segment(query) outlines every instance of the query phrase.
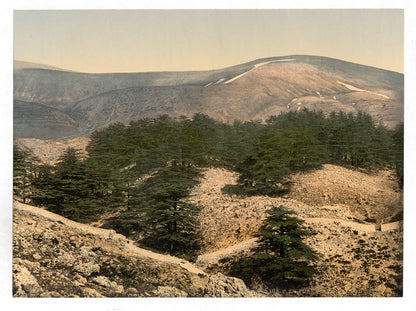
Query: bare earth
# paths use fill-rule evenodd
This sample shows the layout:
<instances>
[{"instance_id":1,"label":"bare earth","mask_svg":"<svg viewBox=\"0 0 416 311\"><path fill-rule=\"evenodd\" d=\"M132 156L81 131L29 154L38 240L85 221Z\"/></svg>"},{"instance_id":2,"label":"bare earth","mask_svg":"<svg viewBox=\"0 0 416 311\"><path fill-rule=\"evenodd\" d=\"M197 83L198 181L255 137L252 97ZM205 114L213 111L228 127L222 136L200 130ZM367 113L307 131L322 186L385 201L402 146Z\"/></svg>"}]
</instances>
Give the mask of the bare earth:
<instances>
[{"instance_id":1,"label":"bare earth","mask_svg":"<svg viewBox=\"0 0 416 311\"><path fill-rule=\"evenodd\" d=\"M46 164L53 165L57 162L59 158L65 151L69 147L77 149L82 157L86 157L86 148L90 140L89 138L83 137L79 137L75 138L67 139L62 139L44 140L33 138L16 138L13 142L24 150L30 150L42 163Z\"/></svg>"},{"instance_id":2,"label":"bare earth","mask_svg":"<svg viewBox=\"0 0 416 311\"><path fill-rule=\"evenodd\" d=\"M217 271L226 272L228 268L227 261L232 261L242 254L247 253L257 244L253 236L265 215L265 211L273 205L282 205L296 212L298 217L305 221L305 226L315 233L305 241L321 255L317 264L319 272L312 282L312 286L289 295L300 296L395 296L398 285L397 272L402 268L402 222L383 223L378 231L375 223L359 220L369 216L378 216L381 222L401 210L402 195L391 172L385 171L370 174L331 165L324 165L322 169L306 174L297 174L291 177L294 183L293 191L285 198L272 198L259 196L247 197L232 196L221 193L221 188L226 184L236 183L237 174L223 169L207 169L201 179L201 183L194 188L189 200L201 207L200 221L205 243L204 252L198 258L197 263L210 272ZM297 195L296 189L302 189L302 194ZM306 203L299 201L303 198ZM338 194L341 198L336 200ZM361 198L359 202L354 199Z\"/></svg>"},{"instance_id":3,"label":"bare earth","mask_svg":"<svg viewBox=\"0 0 416 311\"><path fill-rule=\"evenodd\" d=\"M402 211L403 201L403 196L398 184L397 179L393 171L383 170L368 174L355 170L348 169L343 167L327 164L321 169L304 174L300 173L293 175L291 179L294 184L288 197L311 205L320 206L342 204L347 205L356 218L363 220L367 218L372 219L377 222L384 223L389 222L391 217Z\"/></svg>"},{"instance_id":4,"label":"bare earth","mask_svg":"<svg viewBox=\"0 0 416 311\"><path fill-rule=\"evenodd\" d=\"M200 181L192 190L187 200L199 206L201 210L199 217L203 239L203 249L195 265L177 258L154 253L138 248L122 236L110 231L79 224L43 210L16 204L14 208L51 219L74 229L79 229L95 235L121 243L124 252L131 256L137 256L183 269L188 273L202 275L219 272L226 273L230 263L243 254L247 254L256 244L255 234L265 216L265 211L274 206L282 205L296 212L298 218L305 220L305 226L315 233L305 241L321 255L317 265L319 273L315 276L310 287L288 295L295 296L396 296L400 281L397 275L402 267L402 221L394 221L393 217L403 211L403 195L393 171L384 170L370 173L324 164L322 168L306 173L293 174L290 178L293 184L292 189L285 197L273 198L262 196L244 197L224 194L221 189L227 184L235 184L238 177L236 173L224 169L214 168L205 169ZM43 163L54 164L67 147L79 148L84 156L89 139L85 138L76 139L43 141L35 139L18 139L17 143L24 148L31 149ZM168 296L183 295L185 290L188 295L194 295L193 290L181 288L181 292L161 286L161 292L154 291L149 295ZM280 292L266 293L260 289L256 296L267 295L281 296ZM221 290L218 295L239 296L239 292L225 293ZM254 294L245 289L243 296L250 296ZM18 264L32 271L29 264ZM90 293L77 294L81 296L95 296ZM126 295L125 291L116 295ZM65 296L64 290L61 295Z\"/></svg>"},{"instance_id":5,"label":"bare earth","mask_svg":"<svg viewBox=\"0 0 416 311\"><path fill-rule=\"evenodd\" d=\"M323 168L307 174L297 174L292 176L293 188L286 198L272 198L264 196L240 197L241 196L223 194L221 190L226 184L235 184L238 174L222 169L207 169L204 173L200 183L193 188L189 200L201 207L200 219L202 231L205 241L205 251L214 251L251 238L258 228L265 215L264 212L273 205L278 206L282 205L296 212L299 218L311 223L328 223L337 222L359 231L366 232L373 232L377 229L374 223L362 221L368 216L383 215L382 221L402 210L402 195L392 174L387 171L381 171L372 175L332 165L324 165ZM359 202L355 198L360 198Z\"/></svg>"},{"instance_id":6,"label":"bare earth","mask_svg":"<svg viewBox=\"0 0 416 311\"><path fill-rule=\"evenodd\" d=\"M225 276L219 273L208 275L191 263L182 259L149 251L135 246L131 241L113 231L78 223L42 209L14 201L13 224L13 297L179 297L258 297L258 293L248 290L242 280Z\"/></svg>"}]
</instances>

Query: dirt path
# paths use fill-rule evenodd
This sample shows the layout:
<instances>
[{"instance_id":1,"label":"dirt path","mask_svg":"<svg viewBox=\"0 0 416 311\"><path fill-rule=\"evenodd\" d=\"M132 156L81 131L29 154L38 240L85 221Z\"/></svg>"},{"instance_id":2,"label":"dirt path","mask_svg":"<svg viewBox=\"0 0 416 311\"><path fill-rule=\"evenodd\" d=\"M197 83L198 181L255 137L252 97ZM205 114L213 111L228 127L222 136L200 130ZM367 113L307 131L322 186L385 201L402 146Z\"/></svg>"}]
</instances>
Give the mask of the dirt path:
<instances>
[{"instance_id":1,"label":"dirt path","mask_svg":"<svg viewBox=\"0 0 416 311\"><path fill-rule=\"evenodd\" d=\"M189 200L202 208L200 219L204 238L208 246L203 254L198 257L197 264L201 266L217 262L223 258L231 257L253 248L256 244L256 240L253 236L264 217L264 212L273 205L283 205L297 212L297 217L304 220L306 225L317 227L324 227L334 231L345 230L356 231L360 233L373 233L377 231L375 224L355 222L351 220L353 216L347 206L342 204L337 204L321 206L314 206L288 198L273 198L257 196L245 198L223 194L221 189L227 184L232 184L236 182L237 174L223 169L206 169L200 183L194 187ZM15 202L14 207L21 210L25 210L34 214L43 216L52 220L61 222L70 227L116 241L125 250L134 255L151 258L163 262L177 264L191 272L200 273L205 273L191 263L172 256L155 253L135 246L132 241L117 233L113 230L107 230L75 222L63 217L39 208ZM401 230L402 222L395 222L381 225L381 231L388 231ZM326 167L326 171L329 169L334 170L339 168Z\"/></svg>"},{"instance_id":2,"label":"dirt path","mask_svg":"<svg viewBox=\"0 0 416 311\"><path fill-rule=\"evenodd\" d=\"M252 238L265 216L265 212L272 206L278 206L282 205L294 211L299 218L313 222L334 226L341 225L360 232L373 232L377 230L374 223L358 223L353 220L364 218L351 210L351 201L356 202L357 197L361 198L363 209L367 208L367 202L384 204L380 209L387 209L390 205L386 203L386 196L398 202L401 194L394 187L395 179L386 171L382 171L377 174L370 175L360 172L330 165L325 165L322 169L312 172L307 180L303 179L294 184L298 194L311 197L311 202L301 201L304 196L298 197L291 196L275 198L260 196L243 197L223 193L221 189L227 184L235 184L239 174L224 169L216 168L206 169L198 184L192 189L189 201L197 205L201 208L199 219L205 243L204 252L208 253L223 249ZM400 223L381 225L382 231L400 229ZM359 186L365 181L367 185L364 192ZM337 196L341 196L345 200L333 201ZM315 202L315 198L323 198L320 202ZM353 184L350 178L355 178ZM368 189L369 195L365 194ZM320 186L324 184L324 189ZM301 175L296 177L300 179ZM396 208L392 208L391 212Z\"/></svg>"},{"instance_id":3,"label":"dirt path","mask_svg":"<svg viewBox=\"0 0 416 311\"><path fill-rule=\"evenodd\" d=\"M253 248L257 245L256 238L252 238L245 241L238 243L234 245L214 252L202 254L203 255L198 256L196 263L200 265L206 265L216 263L220 260L224 258L235 256L242 252L247 251Z\"/></svg>"},{"instance_id":4,"label":"dirt path","mask_svg":"<svg viewBox=\"0 0 416 311\"><path fill-rule=\"evenodd\" d=\"M115 241L120 245L120 248L136 256L149 258L166 263L176 264L189 271L190 272L198 274L207 274L193 264L185 260L172 256L160 254L134 246L133 241L129 240L121 234L117 234L114 230L110 230L93 227L89 225L76 222L59 215L53 213L46 210L14 201L14 208L20 210L28 212L38 216L41 216L53 221L62 223L71 228L95 235L101 236L101 237Z\"/></svg>"},{"instance_id":5,"label":"dirt path","mask_svg":"<svg viewBox=\"0 0 416 311\"><path fill-rule=\"evenodd\" d=\"M253 248L257 245L255 237L230 246L213 252L209 252L198 256L196 263L199 265L204 266L218 263L222 259L236 256ZM326 218L318 217L316 218L303 218L306 225L312 224L332 227L338 229L345 228L356 231L360 233L372 233L377 232L375 224L361 224L356 222L340 220L341 219ZM381 231L387 232L390 231L400 230L400 222L394 222L392 223L382 225Z\"/></svg>"}]
</instances>

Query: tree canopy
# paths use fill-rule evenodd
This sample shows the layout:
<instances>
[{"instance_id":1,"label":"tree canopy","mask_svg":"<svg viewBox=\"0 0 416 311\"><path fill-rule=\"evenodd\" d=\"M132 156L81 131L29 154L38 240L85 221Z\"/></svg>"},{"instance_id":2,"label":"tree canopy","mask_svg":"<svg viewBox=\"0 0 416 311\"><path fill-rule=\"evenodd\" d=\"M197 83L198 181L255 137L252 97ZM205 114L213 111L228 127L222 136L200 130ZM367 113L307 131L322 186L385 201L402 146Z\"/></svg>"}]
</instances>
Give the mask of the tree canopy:
<instances>
[{"instance_id":1,"label":"tree canopy","mask_svg":"<svg viewBox=\"0 0 416 311\"><path fill-rule=\"evenodd\" d=\"M279 196L291 188L287 178L290 173L318 168L325 163L371 169L387 167L396 169L399 178L403 181L403 125L392 131L376 123L366 113L348 114L341 112L328 114L306 110L284 113L270 118L264 123L251 121L226 124L214 120L204 114L197 114L190 118L172 118L165 115L157 118L136 120L128 125L117 123L91 133L87 159L81 159L75 149L68 149L54 166L40 165L19 149L14 148L14 195L22 200L48 209L77 221L89 222L101 219L105 227L114 229L150 247L185 256L193 256L194 250L198 249L197 209L184 200L195 183L201 167L208 166L226 167L240 173L238 184L226 186L223 190L244 195L259 195Z\"/></svg>"}]
</instances>

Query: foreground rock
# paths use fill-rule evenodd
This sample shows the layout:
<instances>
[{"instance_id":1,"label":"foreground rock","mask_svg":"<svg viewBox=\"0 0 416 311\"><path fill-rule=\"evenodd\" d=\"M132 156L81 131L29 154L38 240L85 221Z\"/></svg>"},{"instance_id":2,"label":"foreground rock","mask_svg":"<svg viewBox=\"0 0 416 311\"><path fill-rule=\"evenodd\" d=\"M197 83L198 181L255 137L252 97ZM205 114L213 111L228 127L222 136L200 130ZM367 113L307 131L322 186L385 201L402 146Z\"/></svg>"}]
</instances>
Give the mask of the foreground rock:
<instances>
[{"instance_id":1,"label":"foreground rock","mask_svg":"<svg viewBox=\"0 0 416 311\"><path fill-rule=\"evenodd\" d=\"M208 275L185 260L159 254L148 255L149 251L141 250L115 234L103 234L95 232L97 228L90 227L92 232L85 230L88 226L80 228L70 225L74 223L57 216L56 220L46 217L53 213L43 214L37 208L15 203L13 222L13 296L18 297L248 297L259 296L255 292L249 291L241 280L225 276L221 274ZM137 249L133 254L132 249Z\"/></svg>"}]
</instances>

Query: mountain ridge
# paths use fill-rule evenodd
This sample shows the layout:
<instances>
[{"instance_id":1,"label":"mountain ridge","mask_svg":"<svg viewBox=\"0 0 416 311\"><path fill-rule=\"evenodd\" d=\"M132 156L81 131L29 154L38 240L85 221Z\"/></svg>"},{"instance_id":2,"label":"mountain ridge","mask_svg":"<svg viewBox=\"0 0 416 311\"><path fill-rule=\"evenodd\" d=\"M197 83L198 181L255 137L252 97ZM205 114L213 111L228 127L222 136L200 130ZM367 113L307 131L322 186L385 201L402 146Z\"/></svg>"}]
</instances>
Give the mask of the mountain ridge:
<instances>
[{"instance_id":1,"label":"mountain ridge","mask_svg":"<svg viewBox=\"0 0 416 311\"><path fill-rule=\"evenodd\" d=\"M368 113L377 121L391 128L403 121L403 74L387 70L325 57L301 55L284 56L264 58L221 69L201 71L90 74L74 72L43 69L14 69L14 100L43 105L56 109L74 121L78 136L85 136L95 130L116 122L126 123L144 117L155 117L162 114L178 117L182 115L189 117L196 113L203 113L223 122L258 120L263 121L269 117L286 111L307 108L313 110L321 110L325 113L341 110L354 113L361 111ZM47 139L74 135L74 130L52 137L21 129L21 124L32 122L30 118L23 118L15 111L15 136ZM54 128L53 122L44 117L45 128Z\"/></svg>"},{"instance_id":2,"label":"mountain ridge","mask_svg":"<svg viewBox=\"0 0 416 311\"><path fill-rule=\"evenodd\" d=\"M271 60L278 59L297 57L312 58L322 58L356 65L370 68L374 68L379 70L384 71L395 73L403 75L403 73L396 71L372 66L350 61L339 59L332 57L315 55L301 54L292 54L294 55L278 56L274 56L268 57L258 58L254 60L240 63L224 67L211 69L201 70L171 70L151 71L147 71L111 72L103 72L97 73L78 71L66 69L46 64L39 63L19 60L15 59L13 60L14 64L14 69L24 69L28 68L64 71L87 74L96 75L118 74L151 73L169 73L192 72L207 72L218 71L231 68L238 67L244 65L249 65Z\"/></svg>"}]
</instances>

